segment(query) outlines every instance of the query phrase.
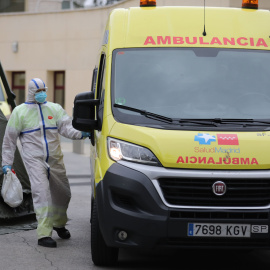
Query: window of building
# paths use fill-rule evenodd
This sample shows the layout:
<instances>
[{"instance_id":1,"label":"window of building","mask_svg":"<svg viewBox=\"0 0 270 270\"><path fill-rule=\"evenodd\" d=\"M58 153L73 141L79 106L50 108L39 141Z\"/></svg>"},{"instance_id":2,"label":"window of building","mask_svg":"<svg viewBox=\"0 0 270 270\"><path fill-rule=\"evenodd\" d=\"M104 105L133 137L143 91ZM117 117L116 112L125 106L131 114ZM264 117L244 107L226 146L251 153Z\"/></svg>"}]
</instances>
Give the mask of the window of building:
<instances>
[{"instance_id":1,"label":"window of building","mask_svg":"<svg viewBox=\"0 0 270 270\"><path fill-rule=\"evenodd\" d=\"M12 90L16 96L16 104L19 105L25 102L25 72L12 72Z\"/></svg>"},{"instance_id":2,"label":"window of building","mask_svg":"<svg viewBox=\"0 0 270 270\"><path fill-rule=\"evenodd\" d=\"M0 3L0 13L17 12L21 12L25 11L25 0L1 0Z\"/></svg>"},{"instance_id":3,"label":"window of building","mask_svg":"<svg viewBox=\"0 0 270 270\"><path fill-rule=\"evenodd\" d=\"M63 71L58 71L54 73L54 102L60 104L64 109L65 101L65 72Z\"/></svg>"},{"instance_id":4,"label":"window of building","mask_svg":"<svg viewBox=\"0 0 270 270\"><path fill-rule=\"evenodd\" d=\"M62 9L68 9L83 8L84 6L84 4L85 0L66 0L62 1ZM95 1L97 0L92 0Z\"/></svg>"}]
</instances>

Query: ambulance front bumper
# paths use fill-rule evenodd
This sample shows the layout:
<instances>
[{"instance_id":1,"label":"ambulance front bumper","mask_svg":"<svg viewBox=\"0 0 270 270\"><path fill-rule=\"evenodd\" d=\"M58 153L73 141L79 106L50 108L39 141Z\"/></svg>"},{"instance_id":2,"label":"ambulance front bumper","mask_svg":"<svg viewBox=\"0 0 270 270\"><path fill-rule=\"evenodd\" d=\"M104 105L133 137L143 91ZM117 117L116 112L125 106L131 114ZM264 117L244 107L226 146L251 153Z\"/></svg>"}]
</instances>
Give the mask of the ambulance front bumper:
<instances>
[{"instance_id":1,"label":"ambulance front bumper","mask_svg":"<svg viewBox=\"0 0 270 270\"><path fill-rule=\"evenodd\" d=\"M264 248L268 249L270 246L270 236L269 232L270 222L269 218L270 214L268 208L256 209L235 209L183 207L172 207L165 204L153 182L146 174L133 168L129 168L121 164L115 163L108 169L103 180L96 185L96 196L100 228L105 241L108 246L117 247L156 248L160 247L207 248L236 248L243 249ZM227 235L191 235L189 229L197 224L202 225L207 224L207 230L211 229L220 225L226 227ZM239 230L244 232L249 231L246 235L235 235ZM257 232L251 232L251 230L257 230Z\"/></svg>"}]
</instances>

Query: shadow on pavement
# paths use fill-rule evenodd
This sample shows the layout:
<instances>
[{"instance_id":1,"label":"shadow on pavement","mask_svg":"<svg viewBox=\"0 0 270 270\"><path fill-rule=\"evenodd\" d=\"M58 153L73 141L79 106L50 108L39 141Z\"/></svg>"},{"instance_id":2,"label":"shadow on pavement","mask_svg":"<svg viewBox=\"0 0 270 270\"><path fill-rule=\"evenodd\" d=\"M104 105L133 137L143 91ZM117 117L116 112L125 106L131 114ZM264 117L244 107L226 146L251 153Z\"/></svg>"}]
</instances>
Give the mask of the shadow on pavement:
<instances>
[{"instance_id":1,"label":"shadow on pavement","mask_svg":"<svg viewBox=\"0 0 270 270\"><path fill-rule=\"evenodd\" d=\"M24 231L33 230L37 228L37 222L35 216L35 214L30 214L32 215L25 216L23 217L10 219L6 220L2 219L0 220L1 224L0 229L0 235L8 234L13 233L20 231Z\"/></svg>"}]
</instances>

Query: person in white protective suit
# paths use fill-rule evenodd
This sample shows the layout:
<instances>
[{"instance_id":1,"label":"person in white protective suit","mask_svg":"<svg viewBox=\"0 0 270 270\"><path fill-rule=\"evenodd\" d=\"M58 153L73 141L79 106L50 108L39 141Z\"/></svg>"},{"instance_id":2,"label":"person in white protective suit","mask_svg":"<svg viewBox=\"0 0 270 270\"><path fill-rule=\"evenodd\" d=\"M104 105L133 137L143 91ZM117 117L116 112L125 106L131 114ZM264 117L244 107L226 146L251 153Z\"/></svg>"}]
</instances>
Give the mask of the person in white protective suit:
<instances>
[{"instance_id":1,"label":"person in white protective suit","mask_svg":"<svg viewBox=\"0 0 270 270\"><path fill-rule=\"evenodd\" d=\"M47 88L41 79L35 78L29 82L28 97L25 103L18 106L14 109L8 122L3 140L2 151L2 166L4 174L13 166L14 154L16 148L17 138L19 137L22 147L22 156L30 179L34 208L38 222L37 230L38 240L38 245L49 247L57 247L56 241L51 238L54 229L60 238L66 239L70 238L70 233L65 227L67 220L67 210L71 195L70 186L66 174L58 133L63 136L72 139L82 139L90 136L90 133L78 131L72 127L72 120L67 114L63 108L58 104L46 101L47 93L46 95Z\"/></svg>"}]
</instances>

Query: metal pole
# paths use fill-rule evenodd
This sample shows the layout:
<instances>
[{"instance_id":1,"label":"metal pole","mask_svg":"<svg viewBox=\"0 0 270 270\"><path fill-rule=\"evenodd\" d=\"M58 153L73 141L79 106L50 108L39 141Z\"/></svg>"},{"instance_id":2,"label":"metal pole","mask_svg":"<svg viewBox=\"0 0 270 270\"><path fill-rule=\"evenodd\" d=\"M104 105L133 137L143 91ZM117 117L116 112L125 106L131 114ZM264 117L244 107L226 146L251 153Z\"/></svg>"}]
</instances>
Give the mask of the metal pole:
<instances>
[{"instance_id":1,"label":"metal pole","mask_svg":"<svg viewBox=\"0 0 270 270\"><path fill-rule=\"evenodd\" d=\"M15 100L16 96L12 91L9 85L5 75L4 71L2 67L1 62L0 61L0 77L2 78L2 82L6 92L8 98L7 99L9 105L11 106L12 110L16 107L16 103Z\"/></svg>"}]
</instances>

